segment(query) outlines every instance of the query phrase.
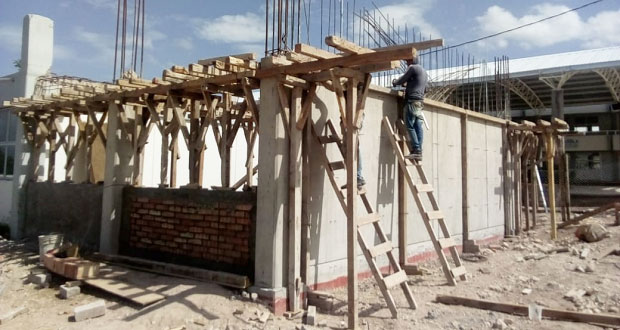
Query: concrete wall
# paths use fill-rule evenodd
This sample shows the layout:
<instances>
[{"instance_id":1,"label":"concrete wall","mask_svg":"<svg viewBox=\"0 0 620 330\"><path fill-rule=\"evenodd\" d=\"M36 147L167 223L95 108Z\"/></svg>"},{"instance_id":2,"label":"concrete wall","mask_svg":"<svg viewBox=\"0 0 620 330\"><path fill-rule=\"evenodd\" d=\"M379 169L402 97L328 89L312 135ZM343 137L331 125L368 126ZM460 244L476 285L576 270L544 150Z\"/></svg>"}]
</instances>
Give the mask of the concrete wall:
<instances>
[{"instance_id":1,"label":"concrete wall","mask_svg":"<svg viewBox=\"0 0 620 330\"><path fill-rule=\"evenodd\" d=\"M103 187L99 185L39 182L29 182L27 186L24 236L28 238L35 238L39 235L55 232L64 234L65 239L80 245L81 250L97 251L99 244L99 235L101 216Z\"/></svg>"},{"instance_id":2,"label":"concrete wall","mask_svg":"<svg viewBox=\"0 0 620 330\"><path fill-rule=\"evenodd\" d=\"M470 239L485 239L504 235L504 212L502 176L502 124L471 118L467 122L468 136L468 167ZM396 95L372 91L367 99L365 120L360 136L360 150L368 199L373 207L382 217L382 226L394 245L398 244L397 164L387 134L380 124L385 115L394 123L400 110ZM425 113L430 129L425 131L424 144L424 170L435 189L438 202L445 215L451 234L461 241L462 227L461 113L434 103L426 105ZM309 202L311 235L310 240L309 284L319 284L323 287L340 284L346 274L346 218L318 157L311 157L311 197ZM434 251L428 235L411 194L408 194L409 216L407 255L411 261ZM333 93L321 88L311 116L320 130L329 118L338 128L339 118L336 101ZM369 271L365 259L358 248L358 261L362 272ZM372 228L366 228L364 235L367 242L376 242ZM340 156L335 146L330 146L328 152L330 159L338 160ZM337 171L337 179L341 185L346 182L345 171ZM387 259L379 257L377 262L382 266L387 265ZM319 151L317 144L312 143L311 155ZM438 224L434 223L435 232L439 232ZM360 202L359 209L361 215L364 211Z\"/></svg>"}]
</instances>

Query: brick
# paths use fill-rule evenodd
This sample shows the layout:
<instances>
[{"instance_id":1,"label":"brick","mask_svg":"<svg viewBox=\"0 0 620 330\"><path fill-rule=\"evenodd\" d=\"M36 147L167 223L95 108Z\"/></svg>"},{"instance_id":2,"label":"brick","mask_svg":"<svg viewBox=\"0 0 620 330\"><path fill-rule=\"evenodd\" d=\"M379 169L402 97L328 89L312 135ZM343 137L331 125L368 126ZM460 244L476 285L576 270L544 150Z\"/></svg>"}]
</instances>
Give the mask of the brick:
<instances>
[{"instance_id":1,"label":"brick","mask_svg":"<svg viewBox=\"0 0 620 330\"><path fill-rule=\"evenodd\" d=\"M136 212L139 214L148 214L149 211L146 209L140 209Z\"/></svg>"},{"instance_id":2,"label":"brick","mask_svg":"<svg viewBox=\"0 0 620 330\"><path fill-rule=\"evenodd\" d=\"M106 309L104 300L98 300L94 302L86 305L79 306L74 309L74 317L76 322L79 322L88 319L102 316L106 314Z\"/></svg>"},{"instance_id":3,"label":"brick","mask_svg":"<svg viewBox=\"0 0 620 330\"><path fill-rule=\"evenodd\" d=\"M45 273L40 273L30 274L28 278L30 282L41 287L48 286L51 280L51 274L44 272Z\"/></svg>"},{"instance_id":4,"label":"brick","mask_svg":"<svg viewBox=\"0 0 620 330\"><path fill-rule=\"evenodd\" d=\"M176 203L172 200L164 200L162 203L166 205L173 205Z\"/></svg>"},{"instance_id":5,"label":"brick","mask_svg":"<svg viewBox=\"0 0 620 330\"><path fill-rule=\"evenodd\" d=\"M189 239L188 242L189 244L202 245L202 240L198 239Z\"/></svg>"},{"instance_id":6,"label":"brick","mask_svg":"<svg viewBox=\"0 0 620 330\"><path fill-rule=\"evenodd\" d=\"M142 203L149 202L149 199L145 197L140 197L136 199L138 200L137 201Z\"/></svg>"},{"instance_id":7,"label":"brick","mask_svg":"<svg viewBox=\"0 0 620 330\"><path fill-rule=\"evenodd\" d=\"M81 261L71 262L65 263L64 274L65 277L73 279L84 279L94 277L98 275L99 271L99 263L82 260ZM142 246L142 244L138 243L137 246Z\"/></svg>"},{"instance_id":8,"label":"brick","mask_svg":"<svg viewBox=\"0 0 620 330\"><path fill-rule=\"evenodd\" d=\"M252 210L254 206L251 204L239 204L235 206L235 209L245 211L250 211Z\"/></svg>"},{"instance_id":9,"label":"brick","mask_svg":"<svg viewBox=\"0 0 620 330\"><path fill-rule=\"evenodd\" d=\"M194 236L194 234L189 232L183 232L185 233L180 233L179 236L185 238L193 238Z\"/></svg>"},{"instance_id":10,"label":"brick","mask_svg":"<svg viewBox=\"0 0 620 330\"><path fill-rule=\"evenodd\" d=\"M144 203L143 208L148 209L154 209L155 205L154 203Z\"/></svg>"},{"instance_id":11,"label":"brick","mask_svg":"<svg viewBox=\"0 0 620 330\"><path fill-rule=\"evenodd\" d=\"M176 238L175 237L174 242L181 243L187 243L187 240L184 238Z\"/></svg>"},{"instance_id":12,"label":"brick","mask_svg":"<svg viewBox=\"0 0 620 330\"><path fill-rule=\"evenodd\" d=\"M166 217L174 217L175 215L175 213L169 211L165 211L161 213L161 216Z\"/></svg>"},{"instance_id":13,"label":"brick","mask_svg":"<svg viewBox=\"0 0 620 330\"><path fill-rule=\"evenodd\" d=\"M190 232L195 233L201 233L203 232L203 228L197 227L193 226L195 227L190 227L189 230Z\"/></svg>"},{"instance_id":14,"label":"brick","mask_svg":"<svg viewBox=\"0 0 620 330\"><path fill-rule=\"evenodd\" d=\"M249 225L251 222L252 221L248 218L237 218L236 221L237 224L245 225Z\"/></svg>"},{"instance_id":15,"label":"brick","mask_svg":"<svg viewBox=\"0 0 620 330\"><path fill-rule=\"evenodd\" d=\"M182 210L183 213L194 214L196 213L196 209L194 208L184 207Z\"/></svg>"},{"instance_id":16,"label":"brick","mask_svg":"<svg viewBox=\"0 0 620 330\"><path fill-rule=\"evenodd\" d=\"M151 215L157 216L161 216L161 211L154 210L150 210L149 213Z\"/></svg>"},{"instance_id":17,"label":"brick","mask_svg":"<svg viewBox=\"0 0 620 330\"><path fill-rule=\"evenodd\" d=\"M73 297L79 295L81 291L79 286L73 286L61 285L59 291L60 297L63 299L68 299Z\"/></svg>"}]
</instances>

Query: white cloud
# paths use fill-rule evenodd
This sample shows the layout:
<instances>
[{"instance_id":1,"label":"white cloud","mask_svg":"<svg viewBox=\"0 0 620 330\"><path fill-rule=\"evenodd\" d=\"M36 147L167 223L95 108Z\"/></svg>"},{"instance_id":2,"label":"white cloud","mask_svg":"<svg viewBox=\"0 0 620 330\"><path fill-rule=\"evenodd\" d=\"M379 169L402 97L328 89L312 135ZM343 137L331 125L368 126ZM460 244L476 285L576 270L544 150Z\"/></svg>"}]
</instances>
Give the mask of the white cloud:
<instances>
[{"instance_id":1,"label":"white cloud","mask_svg":"<svg viewBox=\"0 0 620 330\"><path fill-rule=\"evenodd\" d=\"M74 50L69 47L63 45L57 44L54 45L53 55L55 60L68 60L75 59L76 55L74 51Z\"/></svg>"},{"instance_id":2,"label":"white cloud","mask_svg":"<svg viewBox=\"0 0 620 330\"><path fill-rule=\"evenodd\" d=\"M117 10L118 1L114 0L84 0L85 2L93 7L97 8L101 8ZM130 7L129 3L127 7Z\"/></svg>"},{"instance_id":3,"label":"white cloud","mask_svg":"<svg viewBox=\"0 0 620 330\"><path fill-rule=\"evenodd\" d=\"M202 21L196 26L196 33L199 38L205 39L211 41L229 43L248 43L259 42L263 40L265 36L264 27L264 17L249 12L241 15L227 15L221 16L212 20Z\"/></svg>"},{"instance_id":4,"label":"white cloud","mask_svg":"<svg viewBox=\"0 0 620 330\"><path fill-rule=\"evenodd\" d=\"M561 16L507 33L489 40L484 44L490 44L503 49L512 43L516 43L521 47L528 49L535 47L547 47L555 44L572 41L580 42L582 47L586 48L601 47L620 44L620 26L616 23L620 21L620 10L618 11L604 11L584 21L577 12L570 12ZM508 10L495 5L488 8L484 14L476 18L482 35L488 35L513 28L564 12L571 9L565 6L546 3L531 7L530 13L518 18Z\"/></svg>"},{"instance_id":5,"label":"white cloud","mask_svg":"<svg viewBox=\"0 0 620 330\"><path fill-rule=\"evenodd\" d=\"M21 28L14 26L0 26L0 48L3 48L7 50L12 51L19 53L21 50L22 37L22 33Z\"/></svg>"},{"instance_id":6,"label":"white cloud","mask_svg":"<svg viewBox=\"0 0 620 330\"><path fill-rule=\"evenodd\" d=\"M184 38L181 38L176 40L175 42L176 46L184 50L186 50L188 51L193 49L194 47L192 38L188 37Z\"/></svg>"},{"instance_id":7,"label":"white cloud","mask_svg":"<svg viewBox=\"0 0 620 330\"><path fill-rule=\"evenodd\" d=\"M408 29L415 28L417 34L421 32L424 38L432 37L433 39L442 37L439 30L425 19L425 14L432 8L435 1L431 0L405 0L400 3L378 7L385 17L389 17L390 24L394 23L398 27L404 28L407 24ZM387 31L388 27L384 19L381 19L382 23L382 28Z\"/></svg>"}]
</instances>

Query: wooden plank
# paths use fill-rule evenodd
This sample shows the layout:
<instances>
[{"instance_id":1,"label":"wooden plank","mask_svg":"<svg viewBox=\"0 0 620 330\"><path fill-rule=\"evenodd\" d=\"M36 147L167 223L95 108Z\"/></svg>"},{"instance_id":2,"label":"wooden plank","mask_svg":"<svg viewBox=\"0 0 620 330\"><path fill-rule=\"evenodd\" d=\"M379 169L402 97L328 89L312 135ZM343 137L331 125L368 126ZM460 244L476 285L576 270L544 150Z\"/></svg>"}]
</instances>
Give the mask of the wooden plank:
<instances>
[{"instance_id":1,"label":"wooden plank","mask_svg":"<svg viewBox=\"0 0 620 330\"><path fill-rule=\"evenodd\" d=\"M345 39L341 38L337 36L328 36L324 39L326 44L347 54L363 54L376 52L374 50L364 47L358 45Z\"/></svg>"},{"instance_id":2,"label":"wooden plank","mask_svg":"<svg viewBox=\"0 0 620 330\"><path fill-rule=\"evenodd\" d=\"M383 51L387 51L401 49L409 49L414 48L419 51L436 47L442 47L444 44L443 39L433 39L419 42L415 42L401 45L390 46L375 48L372 50L379 52Z\"/></svg>"},{"instance_id":3,"label":"wooden plank","mask_svg":"<svg viewBox=\"0 0 620 330\"><path fill-rule=\"evenodd\" d=\"M377 213L369 213L371 214L363 215L359 216L357 220L357 226L359 227L374 223L380 221L381 219L380 215Z\"/></svg>"},{"instance_id":4,"label":"wooden plank","mask_svg":"<svg viewBox=\"0 0 620 330\"><path fill-rule=\"evenodd\" d=\"M444 215L442 211L438 210L434 211L430 211L426 212L426 214L428 218L428 220L432 220L443 219L444 217Z\"/></svg>"},{"instance_id":5,"label":"wooden plank","mask_svg":"<svg viewBox=\"0 0 620 330\"><path fill-rule=\"evenodd\" d=\"M417 184L415 185L416 193L424 193L433 192L434 190L433 186L429 184Z\"/></svg>"},{"instance_id":6,"label":"wooden plank","mask_svg":"<svg viewBox=\"0 0 620 330\"><path fill-rule=\"evenodd\" d=\"M529 307L524 305L520 305L461 297L444 295L439 295L435 298L437 302L449 305L460 305L475 308L517 315L527 316L529 313ZM545 318L560 320L580 322L618 326L620 325L620 316L605 314L594 314L575 312L546 308L542 308L542 317Z\"/></svg>"},{"instance_id":7,"label":"wooden plank","mask_svg":"<svg viewBox=\"0 0 620 330\"><path fill-rule=\"evenodd\" d=\"M593 210L585 213L569 221L564 222L559 224L557 227L559 229L567 227L567 226L577 224L582 221L588 218L606 211L615 207L616 203L617 202L613 202L604 205Z\"/></svg>"},{"instance_id":8,"label":"wooden plank","mask_svg":"<svg viewBox=\"0 0 620 330\"><path fill-rule=\"evenodd\" d=\"M451 269L452 274L455 278L458 277L466 275L467 272L464 266L460 266Z\"/></svg>"},{"instance_id":9,"label":"wooden plank","mask_svg":"<svg viewBox=\"0 0 620 330\"><path fill-rule=\"evenodd\" d=\"M385 286L388 288L395 286L407 281L408 280L407 275L404 270L401 270L388 276L384 278Z\"/></svg>"},{"instance_id":10,"label":"wooden plank","mask_svg":"<svg viewBox=\"0 0 620 330\"><path fill-rule=\"evenodd\" d=\"M445 249L451 247L456 246L456 242L455 242L453 237L447 237L449 238L444 238L438 239L439 244L442 249Z\"/></svg>"},{"instance_id":11,"label":"wooden plank","mask_svg":"<svg viewBox=\"0 0 620 330\"><path fill-rule=\"evenodd\" d=\"M393 247L390 241L385 242L375 246L371 247L368 249L371 256L374 258L380 255L387 253L388 251L392 251Z\"/></svg>"},{"instance_id":12,"label":"wooden plank","mask_svg":"<svg viewBox=\"0 0 620 330\"><path fill-rule=\"evenodd\" d=\"M325 70L336 67L354 67L364 65L374 64L397 60L411 59L415 53L415 49L411 48L393 50L372 53L351 55L347 56L331 58L320 61L316 61L303 63L299 63L285 66L272 67L256 71L255 77L262 78L280 74L285 74L294 75Z\"/></svg>"},{"instance_id":13,"label":"wooden plank","mask_svg":"<svg viewBox=\"0 0 620 330\"><path fill-rule=\"evenodd\" d=\"M110 255L95 253L93 256L94 259L108 263L114 264L129 268L152 273L196 280L216 283L228 287L242 289L247 289L250 285L250 281L247 276L217 271L208 270L203 268L197 268L155 261L126 256L114 255Z\"/></svg>"},{"instance_id":14,"label":"wooden plank","mask_svg":"<svg viewBox=\"0 0 620 330\"><path fill-rule=\"evenodd\" d=\"M149 291L144 289L122 281L120 278L109 278L111 279L103 278L84 279L83 282L89 285L114 295L130 301L141 306L147 306L162 300L166 297L153 291Z\"/></svg>"},{"instance_id":15,"label":"wooden plank","mask_svg":"<svg viewBox=\"0 0 620 330\"><path fill-rule=\"evenodd\" d=\"M339 55L335 54L309 45L300 43L295 45L295 52L312 58L321 59L327 59L339 57Z\"/></svg>"}]
</instances>

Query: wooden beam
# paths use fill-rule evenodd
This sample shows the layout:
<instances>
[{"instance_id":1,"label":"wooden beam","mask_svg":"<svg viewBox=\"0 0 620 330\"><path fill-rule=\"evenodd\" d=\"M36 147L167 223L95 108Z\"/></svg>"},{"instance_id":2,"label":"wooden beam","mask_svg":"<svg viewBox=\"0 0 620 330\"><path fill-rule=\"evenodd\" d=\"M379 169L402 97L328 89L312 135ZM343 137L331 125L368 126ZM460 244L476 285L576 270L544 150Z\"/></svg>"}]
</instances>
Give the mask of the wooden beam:
<instances>
[{"instance_id":1,"label":"wooden beam","mask_svg":"<svg viewBox=\"0 0 620 330\"><path fill-rule=\"evenodd\" d=\"M479 309L488 310L516 315L526 316L529 315L529 307L527 306L476 299L462 297L442 295L436 297L437 302L449 305L460 305ZM605 314L593 314L568 311L540 307L542 308L542 317L551 319L598 324L616 326L620 325L620 316Z\"/></svg>"},{"instance_id":2,"label":"wooden beam","mask_svg":"<svg viewBox=\"0 0 620 330\"><path fill-rule=\"evenodd\" d=\"M356 108L355 127L359 129L362 125L362 121L363 121L366 102L372 77L370 74L366 74L365 76L363 88L357 101Z\"/></svg>"},{"instance_id":3,"label":"wooden beam","mask_svg":"<svg viewBox=\"0 0 620 330\"><path fill-rule=\"evenodd\" d=\"M585 213L569 221L564 222L558 225L557 228L559 229L567 227L567 226L577 224L582 221L588 218L606 211L615 207L617 203L618 202L613 202L604 205L593 210Z\"/></svg>"},{"instance_id":4,"label":"wooden beam","mask_svg":"<svg viewBox=\"0 0 620 330\"><path fill-rule=\"evenodd\" d=\"M340 57L331 58L320 61L316 61L282 66L276 66L256 71L255 78L262 78L280 74L296 75L316 71L321 71L336 67L355 67L365 65L381 63L397 60L411 59L415 52L415 48L405 48L364 54L358 54Z\"/></svg>"},{"instance_id":5,"label":"wooden beam","mask_svg":"<svg viewBox=\"0 0 620 330\"><path fill-rule=\"evenodd\" d=\"M247 102L247 106L251 113L254 121L255 121L258 127L259 124L259 114L258 107L255 100L253 93L250 87L250 83L249 83L248 79L242 79L242 84L245 97L245 98Z\"/></svg>"},{"instance_id":6,"label":"wooden beam","mask_svg":"<svg viewBox=\"0 0 620 330\"><path fill-rule=\"evenodd\" d=\"M312 108L312 104L316 96L317 83L312 83L305 99L302 107L301 114L296 124L296 130L302 130L307 122L310 116Z\"/></svg>"}]
</instances>

